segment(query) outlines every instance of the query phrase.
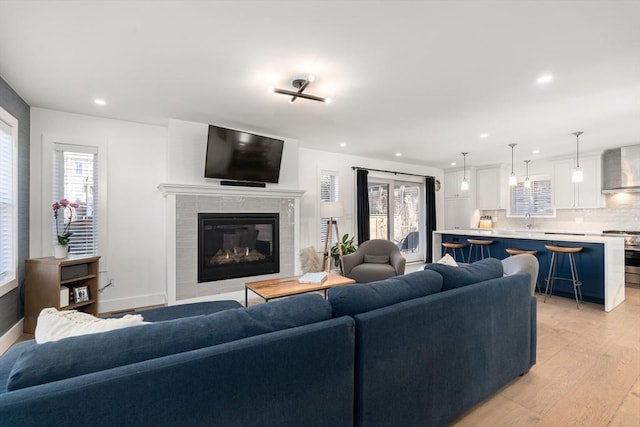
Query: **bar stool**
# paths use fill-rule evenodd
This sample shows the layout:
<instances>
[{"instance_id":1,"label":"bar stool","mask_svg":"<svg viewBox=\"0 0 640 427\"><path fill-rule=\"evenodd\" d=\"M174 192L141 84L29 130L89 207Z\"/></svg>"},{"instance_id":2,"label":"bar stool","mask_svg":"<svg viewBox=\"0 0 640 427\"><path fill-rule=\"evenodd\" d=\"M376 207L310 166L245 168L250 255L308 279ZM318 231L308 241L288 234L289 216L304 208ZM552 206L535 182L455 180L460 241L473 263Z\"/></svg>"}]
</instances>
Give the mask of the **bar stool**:
<instances>
[{"instance_id":1,"label":"bar stool","mask_svg":"<svg viewBox=\"0 0 640 427\"><path fill-rule=\"evenodd\" d=\"M507 247L506 252L511 256L522 254L529 254L535 256L537 256L538 251L536 250L528 250L513 248L508 248ZM539 285L538 278L536 278L536 289L539 294L541 291Z\"/></svg>"},{"instance_id":2,"label":"bar stool","mask_svg":"<svg viewBox=\"0 0 640 427\"><path fill-rule=\"evenodd\" d=\"M548 295L551 295L553 288L553 280L570 280L573 285L577 308L580 309L580 302L582 302L581 282L579 281L575 261L574 254L582 251L583 247L563 247L552 245L545 245L545 248L552 253L552 257L546 285L544 301L545 302ZM558 277L556 275L558 257L562 254L568 254L571 273L571 278Z\"/></svg>"},{"instance_id":3,"label":"bar stool","mask_svg":"<svg viewBox=\"0 0 640 427\"><path fill-rule=\"evenodd\" d=\"M458 261L456 258L456 250L458 250L462 259L461 263L462 262L465 262L463 249L466 245L463 243L455 243L445 242L441 244L445 249L445 255L449 249L450 251L451 249L451 253L454 259L454 260Z\"/></svg>"},{"instance_id":4,"label":"bar stool","mask_svg":"<svg viewBox=\"0 0 640 427\"><path fill-rule=\"evenodd\" d=\"M491 257L490 250L488 245L490 245L495 241L486 239L467 239L470 245L469 254L467 260L470 264L472 261L472 255L474 246L476 246L476 255L479 247L481 259L485 259L484 250L486 246L487 252L487 257Z\"/></svg>"}]
</instances>

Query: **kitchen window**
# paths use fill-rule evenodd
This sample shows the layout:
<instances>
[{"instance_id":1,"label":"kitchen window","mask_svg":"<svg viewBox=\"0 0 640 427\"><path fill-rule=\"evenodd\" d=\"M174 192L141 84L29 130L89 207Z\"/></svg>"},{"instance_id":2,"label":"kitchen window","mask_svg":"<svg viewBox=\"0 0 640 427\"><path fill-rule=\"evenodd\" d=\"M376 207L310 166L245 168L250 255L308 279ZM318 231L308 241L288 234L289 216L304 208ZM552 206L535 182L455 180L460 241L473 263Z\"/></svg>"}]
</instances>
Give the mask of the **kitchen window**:
<instances>
[{"instance_id":1,"label":"kitchen window","mask_svg":"<svg viewBox=\"0 0 640 427\"><path fill-rule=\"evenodd\" d=\"M519 182L516 186L510 187L509 199L510 199L508 216L515 217L522 217L528 214L534 217L555 217L555 212L552 202L552 186L550 178L541 178L537 179L530 177L531 186L527 189L523 182Z\"/></svg>"}]
</instances>

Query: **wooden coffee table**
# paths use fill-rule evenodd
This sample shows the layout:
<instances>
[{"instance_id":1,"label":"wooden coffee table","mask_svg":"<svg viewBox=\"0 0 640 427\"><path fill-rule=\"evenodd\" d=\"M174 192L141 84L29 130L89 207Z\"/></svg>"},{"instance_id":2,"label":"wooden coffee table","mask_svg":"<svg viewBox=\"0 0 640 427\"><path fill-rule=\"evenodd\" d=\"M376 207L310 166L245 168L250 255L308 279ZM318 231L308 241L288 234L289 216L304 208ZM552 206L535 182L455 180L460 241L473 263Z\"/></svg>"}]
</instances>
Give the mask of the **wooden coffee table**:
<instances>
[{"instance_id":1,"label":"wooden coffee table","mask_svg":"<svg viewBox=\"0 0 640 427\"><path fill-rule=\"evenodd\" d=\"M284 297L298 294L323 290L326 298L327 289L338 286L355 283L355 280L345 277L333 272L328 272L326 280L322 283L298 283L298 277L274 279L250 282L245 283L245 308L248 304L248 289L263 298L267 302L272 299Z\"/></svg>"}]
</instances>

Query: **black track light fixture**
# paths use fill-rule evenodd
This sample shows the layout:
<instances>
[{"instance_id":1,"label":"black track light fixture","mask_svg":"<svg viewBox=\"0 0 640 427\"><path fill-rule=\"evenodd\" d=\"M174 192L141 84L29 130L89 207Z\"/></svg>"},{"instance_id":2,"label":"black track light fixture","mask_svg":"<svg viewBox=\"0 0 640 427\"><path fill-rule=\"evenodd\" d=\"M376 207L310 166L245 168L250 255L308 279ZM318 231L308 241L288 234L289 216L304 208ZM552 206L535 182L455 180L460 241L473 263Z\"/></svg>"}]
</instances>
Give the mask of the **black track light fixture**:
<instances>
[{"instance_id":1,"label":"black track light fixture","mask_svg":"<svg viewBox=\"0 0 640 427\"><path fill-rule=\"evenodd\" d=\"M305 79L296 79L292 81L292 86L298 91L294 91L276 88L271 88L270 90L275 93L290 96L292 97L289 102L292 103L298 98L302 98L326 103L331 103L331 99L307 94L304 93L304 91L315 79L314 75L310 75Z\"/></svg>"}]
</instances>

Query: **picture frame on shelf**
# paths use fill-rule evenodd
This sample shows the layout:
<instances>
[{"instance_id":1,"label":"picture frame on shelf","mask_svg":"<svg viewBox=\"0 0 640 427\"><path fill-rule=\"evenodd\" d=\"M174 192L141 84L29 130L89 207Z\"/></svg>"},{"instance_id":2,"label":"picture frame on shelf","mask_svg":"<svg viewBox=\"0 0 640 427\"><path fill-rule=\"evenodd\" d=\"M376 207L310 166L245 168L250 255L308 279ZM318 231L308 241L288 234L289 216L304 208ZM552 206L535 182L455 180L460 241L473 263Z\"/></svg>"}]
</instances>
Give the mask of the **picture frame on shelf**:
<instances>
[{"instance_id":1,"label":"picture frame on shelf","mask_svg":"<svg viewBox=\"0 0 640 427\"><path fill-rule=\"evenodd\" d=\"M88 286L77 286L79 287L74 287L73 292L74 290L74 302L77 303L85 302L90 300L89 290Z\"/></svg>"}]
</instances>

